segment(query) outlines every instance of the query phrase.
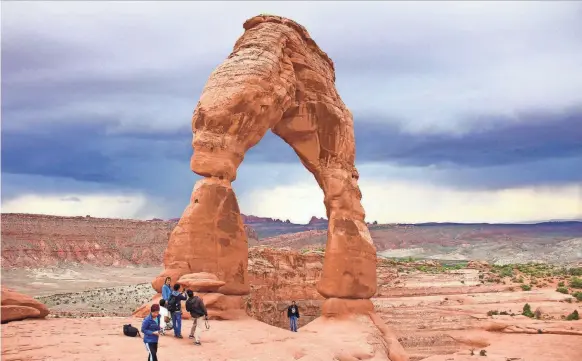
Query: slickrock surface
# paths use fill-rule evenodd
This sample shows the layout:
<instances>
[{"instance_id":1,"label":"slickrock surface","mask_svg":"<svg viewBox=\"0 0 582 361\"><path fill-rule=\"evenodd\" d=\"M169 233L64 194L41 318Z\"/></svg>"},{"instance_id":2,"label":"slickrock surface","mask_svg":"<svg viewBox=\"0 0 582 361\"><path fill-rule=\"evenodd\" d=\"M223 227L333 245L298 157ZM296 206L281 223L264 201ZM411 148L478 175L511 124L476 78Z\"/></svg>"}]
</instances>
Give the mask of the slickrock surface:
<instances>
[{"instance_id":1,"label":"slickrock surface","mask_svg":"<svg viewBox=\"0 0 582 361\"><path fill-rule=\"evenodd\" d=\"M3 213L1 225L2 240L1 245L2 269L15 269L27 267L35 268L70 265L121 266L133 265L146 266L161 266L170 233L177 223L176 221L167 221L155 220L147 221L86 217L67 217L27 214ZM252 243L256 243L256 233L250 226L245 226L245 231Z\"/></svg>"},{"instance_id":2,"label":"slickrock surface","mask_svg":"<svg viewBox=\"0 0 582 361\"><path fill-rule=\"evenodd\" d=\"M1 305L0 309L1 317L1 322L3 323L22 320L30 318L45 318L49 313L49 309L43 304L29 296L19 293L7 288L2 287L1 294Z\"/></svg>"},{"instance_id":3,"label":"slickrock surface","mask_svg":"<svg viewBox=\"0 0 582 361\"><path fill-rule=\"evenodd\" d=\"M386 355L387 351L382 334L367 315L355 318L342 320L318 319L296 333L273 327L252 319L232 321L211 321L209 330L204 329L201 335L202 347L195 347L188 338L180 340L169 336L162 336L159 345L158 355L161 360L182 359L187 355L200 361L207 360L312 360L317 361L366 359L375 361L388 360ZM129 338L122 335L122 325L128 323L139 326L142 320L129 318L93 318L71 320L55 319L14 323L2 325L2 359L7 360L143 360L147 355L142 340L138 338ZM189 322L185 322L183 327L189 327ZM394 359L391 361L403 361L403 359Z\"/></svg>"},{"instance_id":4,"label":"slickrock surface","mask_svg":"<svg viewBox=\"0 0 582 361\"><path fill-rule=\"evenodd\" d=\"M216 274L226 285L219 290L225 294L239 295L250 293L247 269L247 242L237 202L230 183L236 179L237 170L248 150L259 142L269 128L294 149L301 162L314 176L322 189L329 222L326 258L317 290L326 297L351 298L371 298L376 292L376 251L364 220L365 213L361 203L362 195L358 186L359 175L355 165L355 145L352 115L337 93L333 62L315 43L305 28L291 20L276 16L255 16L244 23L245 32L237 41L231 54L209 77L193 115L192 123L194 152L191 159L191 170L204 177L195 185L190 201L170 239L164 258L165 271L158 278L171 274L178 277L186 273L209 272Z\"/></svg>"}]
</instances>

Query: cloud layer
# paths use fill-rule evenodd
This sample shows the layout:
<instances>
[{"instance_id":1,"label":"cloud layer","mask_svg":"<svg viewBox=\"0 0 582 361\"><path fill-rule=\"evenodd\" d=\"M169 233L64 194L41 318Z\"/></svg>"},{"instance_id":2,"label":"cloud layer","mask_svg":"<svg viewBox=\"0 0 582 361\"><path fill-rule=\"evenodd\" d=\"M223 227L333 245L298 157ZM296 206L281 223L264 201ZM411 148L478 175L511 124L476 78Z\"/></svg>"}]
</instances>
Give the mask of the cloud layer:
<instances>
[{"instance_id":1,"label":"cloud layer","mask_svg":"<svg viewBox=\"0 0 582 361\"><path fill-rule=\"evenodd\" d=\"M112 217L175 217L183 211L197 177L189 171L191 114L210 72L229 54L237 37L241 35L243 21L259 13L272 13L290 17L303 24L336 64L337 89L354 114L358 162L365 205L371 218L386 222L451 220L510 221L582 217L582 196L577 192L582 186L582 38L582 5L575 2L418 2L294 2L262 3L143 2L83 3L10 2L2 6L2 211L55 212L108 214ZM246 155L235 185L243 212L303 221L315 214L323 215L321 192L290 148L271 133ZM110 199L129 196L134 205L121 209ZM304 194L302 203L290 200L286 194ZM434 201L446 194L450 201Z\"/></svg>"}]
</instances>

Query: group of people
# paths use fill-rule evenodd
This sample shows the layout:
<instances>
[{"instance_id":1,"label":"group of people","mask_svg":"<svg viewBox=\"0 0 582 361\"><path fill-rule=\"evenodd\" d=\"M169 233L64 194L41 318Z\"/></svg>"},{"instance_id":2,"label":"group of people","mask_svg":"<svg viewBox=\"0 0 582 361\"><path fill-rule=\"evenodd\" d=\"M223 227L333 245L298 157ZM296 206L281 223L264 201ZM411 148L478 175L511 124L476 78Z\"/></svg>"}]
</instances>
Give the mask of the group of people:
<instances>
[{"instance_id":1,"label":"group of people","mask_svg":"<svg viewBox=\"0 0 582 361\"><path fill-rule=\"evenodd\" d=\"M182 323L182 301L186 301L185 304L186 311L190 313L193 323L190 332L189 338L194 340L194 345L201 346L200 337L201 326L198 322L200 318L208 319L208 314L206 308L202 299L194 294L192 290L184 290L180 292L181 285L177 283L171 286L171 278L167 277L162 288L162 297L158 304L153 304L150 309L150 314L143 320L141 329L145 346L148 353L148 361L157 361L157 352L159 337L161 335L165 335L167 331L173 330L174 337L182 339L183 337L181 333Z\"/></svg>"},{"instance_id":2,"label":"group of people","mask_svg":"<svg viewBox=\"0 0 582 361\"><path fill-rule=\"evenodd\" d=\"M166 331L173 330L174 337L182 339L183 337L181 333L182 321L182 309L181 305L182 301L186 301L185 305L186 311L190 313L193 323L190 331L189 338L194 340L195 345L201 345L199 334L202 326L197 323L202 316L207 321L208 315L206 308L202 299L194 294L192 290L184 290L180 292L181 285L177 283L171 286L171 278L167 277L162 288L162 297L158 304L153 304L150 309L150 314L143 320L141 331L144 336L143 339L148 355L148 361L158 361L157 356L158 341L160 335L165 335ZM297 323L299 316L299 309L294 300L287 310L287 314L290 324L290 330L297 333Z\"/></svg>"}]
</instances>

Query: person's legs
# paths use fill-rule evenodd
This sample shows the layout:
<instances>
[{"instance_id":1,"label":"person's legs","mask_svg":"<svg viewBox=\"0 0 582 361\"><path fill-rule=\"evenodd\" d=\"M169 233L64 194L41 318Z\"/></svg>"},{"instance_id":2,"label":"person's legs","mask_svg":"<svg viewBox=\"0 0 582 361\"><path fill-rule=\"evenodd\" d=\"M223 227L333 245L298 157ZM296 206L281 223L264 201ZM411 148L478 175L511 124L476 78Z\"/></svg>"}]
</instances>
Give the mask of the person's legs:
<instances>
[{"instance_id":1,"label":"person's legs","mask_svg":"<svg viewBox=\"0 0 582 361\"><path fill-rule=\"evenodd\" d=\"M176 330L176 314L175 312L171 312L171 314L172 328L174 329L174 333L175 337L177 335Z\"/></svg>"},{"instance_id":2,"label":"person's legs","mask_svg":"<svg viewBox=\"0 0 582 361\"><path fill-rule=\"evenodd\" d=\"M200 319L201 318L197 318L195 326L194 325L195 329L194 332L195 344L200 345L200 333L202 329L202 323L199 328L197 325L197 322L201 322Z\"/></svg>"},{"instance_id":3,"label":"person's legs","mask_svg":"<svg viewBox=\"0 0 582 361\"><path fill-rule=\"evenodd\" d=\"M148 351L148 361L158 361L157 357L157 353L158 343L146 343L145 346Z\"/></svg>"},{"instance_id":4,"label":"person's legs","mask_svg":"<svg viewBox=\"0 0 582 361\"><path fill-rule=\"evenodd\" d=\"M194 338L195 340L195 344L199 345L200 343L200 338L199 334L200 334L201 327L198 327L198 324L200 317L195 317L197 318L193 318L193 322L190 334L190 338Z\"/></svg>"},{"instance_id":5,"label":"person's legs","mask_svg":"<svg viewBox=\"0 0 582 361\"><path fill-rule=\"evenodd\" d=\"M293 332L297 332L297 317L293 316L291 317L292 319L292 330Z\"/></svg>"},{"instance_id":6,"label":"person's legs","mask_svg":"<svg viewBox=\"0 0 582 361\"><path fill-rule=\"evenodd\" d=\"M190 330L190 338L194 338L194 334L196 331L196 327L198 324L198 317L192 317L192 328Z\"/></svg>"},{"instance_id":7,"label":"person's legs","mask_svg":"<svg viewBox=\"0 0 582 361\"><path fill-rule=\"evenodd\" d=\"M183 315L179 312L176 312L175 315L176 322L175 324L174 331L174 335L177 337L181 337L181 328L182 322L181 316Z\"/></svg>"}]
</instances>

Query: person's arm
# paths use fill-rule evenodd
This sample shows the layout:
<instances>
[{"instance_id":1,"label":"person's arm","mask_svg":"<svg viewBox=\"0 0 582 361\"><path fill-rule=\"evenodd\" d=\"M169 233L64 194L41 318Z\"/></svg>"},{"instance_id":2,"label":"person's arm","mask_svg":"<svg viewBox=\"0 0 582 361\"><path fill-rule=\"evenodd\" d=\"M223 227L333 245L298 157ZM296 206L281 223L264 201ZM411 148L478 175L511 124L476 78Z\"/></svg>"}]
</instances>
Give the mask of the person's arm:
<instances>
[{"instance_id":1,"label":"person's arm","mask_svg":"<svg viewBox=\"0 0 582 361\"><path fill-rule=\"evenodd\" d=\"M168 286L165 283L162 288L162 298L167 301L168 301L169 297L170 290Z\"/></svg>"},{"instance_id":2,"label":"person's arm","mask_svg":"<svg viewBox=\"0 0 582 361\"><path fill-rule=\"evenodd\" d=\"M204 315L207 319L208 315L207 310L203 301L202 300L202 299L199 300L201 308L203 311L204 313Z\"/></svg>"},{"instance_id":3,"label":"person's arm","mask_svg":"<svg viewBox=\"0 0 582 361\"><path fill-rule=\"evenodd\" d=\"M187 300L185 304L185 307L187 312L191 312L191 303Z\"/></svg>"},{"instance_id":4,"label":"person's arm","mask_svg":"<svg viewBox=\"0 0 582 361\"><path fill-rule=\"evenodd\" d=\"M147 318L143 320L141 330L142 334L147 335L154 335L154 332L150 330L146 327L148 322L147 323Z\"/></svg>"},{"instance_id":5,"label":"person's arm","mask_svg":"<svg viewBox=\"0 0 582 361\"><path fill-rule=\"evenodd\" d=\"M287 317L290 318L291 316L291 307L289 306L287 310Z\"/></svg>"},{"instance_id":6,"label":"person's arm","mask_svg":"<svg viewBox=\"0 0 582 361\"><path fill-rule=\"evenodd\" d=\"M187 297L183 294L181 294L177 296L177 298L183 301L187 300Z\"/></svg>"}]
</instances>

